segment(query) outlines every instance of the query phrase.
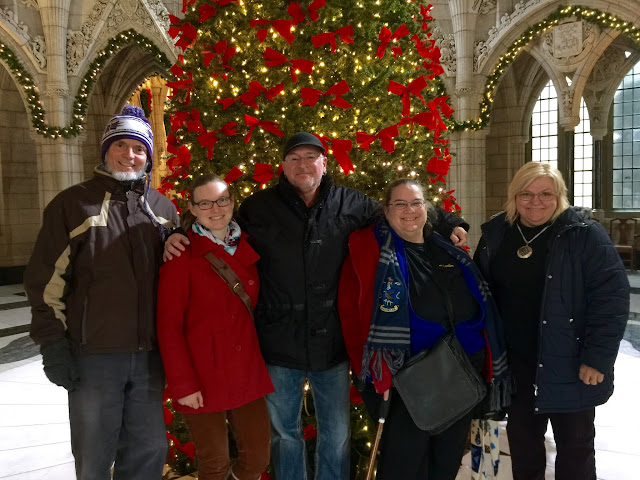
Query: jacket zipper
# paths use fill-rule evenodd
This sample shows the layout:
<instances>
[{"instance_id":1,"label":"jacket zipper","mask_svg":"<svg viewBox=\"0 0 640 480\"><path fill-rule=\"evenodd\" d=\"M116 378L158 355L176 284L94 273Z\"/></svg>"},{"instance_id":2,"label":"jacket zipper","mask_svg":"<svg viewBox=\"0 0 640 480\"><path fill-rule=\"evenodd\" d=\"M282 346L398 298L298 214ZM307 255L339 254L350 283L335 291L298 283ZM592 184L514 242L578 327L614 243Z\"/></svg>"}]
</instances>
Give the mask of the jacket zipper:
<instances>
[{"instance_id":1,"label":"jacket zipper","mask_svg":"<svg viewBox=\"0 0 640 480\"><path fill-rule=\"evenodd\" d=\"M542 331L545 312L545 308L547 292L548 280L550 275L551 261L552 257L555 253L554 250L555 244L560 236L573 229L582 226L574 223L559 231L555 236L549 250L551 257L548 257L547 264L546 275L543 292L539 322L539 332L538 351L536 368L535 383L533 384L534 390L534 395L536 398L534 401L534 412L538 412L540 410L537 406L539 369L540 370L542 363L541 364L542 356Z\"/></svg>"}]
</instances>

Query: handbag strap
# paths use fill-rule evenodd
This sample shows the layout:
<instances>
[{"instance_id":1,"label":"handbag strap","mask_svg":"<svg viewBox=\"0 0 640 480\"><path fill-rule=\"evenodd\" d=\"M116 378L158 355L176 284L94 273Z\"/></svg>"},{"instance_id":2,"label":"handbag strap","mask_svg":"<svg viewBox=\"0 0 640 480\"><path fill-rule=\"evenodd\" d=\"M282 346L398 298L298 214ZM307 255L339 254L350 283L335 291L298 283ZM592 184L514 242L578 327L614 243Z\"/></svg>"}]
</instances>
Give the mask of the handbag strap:
<instances>
[{"instance_id":1,"label":"handbag strap","mask_svg":"<svg viewBox=\"0 0 640 480\"><path fill-rule=\"evenodd\" d=\"M228 284L232 291L234 293L238 296L245 306L251 317L253 320L253 313L251 305L251 301L249 296L244 289L243 285L239 278L236 274L225 261L215 256L211 252L207 252L204 256L211 264L211 268Z\"/></svg>"}]
</instances>

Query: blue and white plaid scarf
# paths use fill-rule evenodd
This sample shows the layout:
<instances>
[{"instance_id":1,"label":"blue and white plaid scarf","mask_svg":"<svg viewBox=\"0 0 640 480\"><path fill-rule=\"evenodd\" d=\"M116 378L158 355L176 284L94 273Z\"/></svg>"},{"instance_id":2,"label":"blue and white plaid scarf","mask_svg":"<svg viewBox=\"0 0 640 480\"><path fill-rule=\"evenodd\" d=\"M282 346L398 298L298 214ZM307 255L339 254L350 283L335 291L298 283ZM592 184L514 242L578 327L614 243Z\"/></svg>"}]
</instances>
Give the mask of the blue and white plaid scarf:
<instances>
[{"instance_id":1,"label":"blue and white plaid scarf","mask_svg":"<svg viewBox=\"0 0 640 480\"><path fill-rule=\"evenodd\" d=\"M374 305L369 333L364 348L360 378L365 381L369 376L378 381L382 379L382 361L384 361L393 375L401 368L410 354L410 336L409 289L398 261L395 245L395 237L386 222L382 221L376 224L374 232L380 243L380 256L374 284L379 296L374 298Z\"/></svg>"}]
</instances>

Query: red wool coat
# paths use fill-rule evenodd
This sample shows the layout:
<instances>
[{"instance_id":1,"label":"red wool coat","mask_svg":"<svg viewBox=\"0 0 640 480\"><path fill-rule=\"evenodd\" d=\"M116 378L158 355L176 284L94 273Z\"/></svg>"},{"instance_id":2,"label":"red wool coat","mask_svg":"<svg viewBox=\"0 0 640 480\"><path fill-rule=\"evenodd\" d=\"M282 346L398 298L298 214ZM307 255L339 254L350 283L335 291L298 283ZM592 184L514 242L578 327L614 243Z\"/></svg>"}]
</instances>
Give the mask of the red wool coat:
<instances>
[{"instance_id":1,"label":"red wool coat","mask_svg":"<svg viewBox=\"0 0 640 480\"><path fill-rule=\"evenodd\" d=\"M244 232L233 256L207 238L189 231L190 245L182 255L164 264L160 270L158 294L158 338L169 389L175 410L187 413L195 413L230 410L248 403L274 391L261 353L254 324L242 301L218 275L204 255L209 251L226 262L239 277L254 306L257 300L259 285L256 263L260 256L248 245ZM205 407L194 409L178 404L176 400L201 390Z\"/></svg>"}]
</instances>

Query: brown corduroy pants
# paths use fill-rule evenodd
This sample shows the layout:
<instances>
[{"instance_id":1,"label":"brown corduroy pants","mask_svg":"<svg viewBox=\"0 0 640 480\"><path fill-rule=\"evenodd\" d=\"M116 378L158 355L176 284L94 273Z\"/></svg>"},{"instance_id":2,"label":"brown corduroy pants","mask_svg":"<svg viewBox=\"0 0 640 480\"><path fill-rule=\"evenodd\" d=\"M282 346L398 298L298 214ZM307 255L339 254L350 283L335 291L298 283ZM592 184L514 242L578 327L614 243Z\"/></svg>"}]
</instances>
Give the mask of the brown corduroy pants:
<instances>
[{"instance_id":1,"label":"brown corduroy pants","mask_svg":"<svg viewBox=\"0 0 640 480\"><path fill-rule=\"evenodd\" d=\"M195 446L197 455L200 480L258 480L269 463L270 433L270 426L265 398L264 397L232 410L217 412L183 414L190 434ZM231 463L229 452L227 424L227 420L235 440L238 452L238 458Z\"/></svg>"}]
</instances>

